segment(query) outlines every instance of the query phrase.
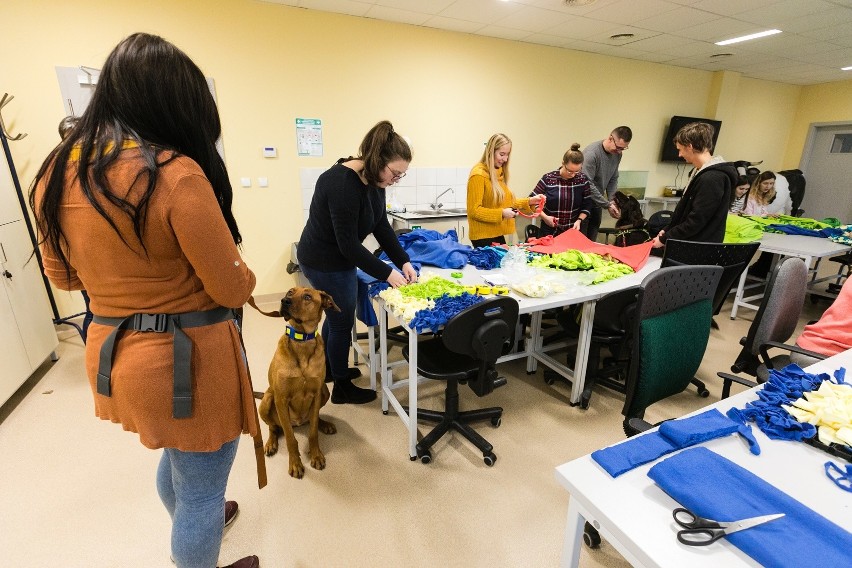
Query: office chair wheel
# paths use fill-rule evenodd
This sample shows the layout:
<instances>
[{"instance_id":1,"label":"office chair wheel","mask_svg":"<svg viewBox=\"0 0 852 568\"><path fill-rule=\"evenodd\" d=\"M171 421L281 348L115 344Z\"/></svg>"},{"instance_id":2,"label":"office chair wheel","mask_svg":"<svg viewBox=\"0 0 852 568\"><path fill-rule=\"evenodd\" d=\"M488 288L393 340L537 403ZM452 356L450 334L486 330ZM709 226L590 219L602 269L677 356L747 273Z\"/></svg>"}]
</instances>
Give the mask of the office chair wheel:
<instances>
[{"instance_id":1,"label":"office chair wheel","mask_svg":"<svg viewBox=\"0 0 852 568\"><path fill-rule=\"evenodd\" d=\"M600 535L598 532L590 523L586 522L584 527L584 531L583 538L585 544L590 548L595 549L599 547L601 543Z\"/></svg>"},{"instance_id":2,"label":"office chair wheel","mask_svg":"<svg viewBox=\"0 0 852 568\"><path fill-rule=\"evenodd\" d=\"M432 457L430 452L428 450L418 451L420 461L424 464L428 464L432 461Z\"/></svg>"},{"instance_id":3,"label":"office chair wheel","mask_svg":"<svg viewBox=\"0 0 852 568\"><path fill-rule=\"evenodd\" d=\"M702 398L707 398L709 395L709 391L705 388L706 389L702 389L697 392L698 396Z\"/></svg>"},{"instance_id":4,"label":"office chair wheel","mask_svg":"<svg viewBox=\"0 0 852 568\"><path fill-rule=\"evenodd\" d=\"M501 417L492 417L491 419L491 423L495 428L500 426L502 421Z\"/></svg>"},{"instance_id":5,"label":"office chair wheel","mask_svg":"<svg viewBox=\"0 0 852 568\"><path fill-rule=\"evenodd\" d=\"M486 465L490 467L494 465L496 463L497 457L494 453L488 453L483 455L483 460Z\"/></svg>"}]
</instances>

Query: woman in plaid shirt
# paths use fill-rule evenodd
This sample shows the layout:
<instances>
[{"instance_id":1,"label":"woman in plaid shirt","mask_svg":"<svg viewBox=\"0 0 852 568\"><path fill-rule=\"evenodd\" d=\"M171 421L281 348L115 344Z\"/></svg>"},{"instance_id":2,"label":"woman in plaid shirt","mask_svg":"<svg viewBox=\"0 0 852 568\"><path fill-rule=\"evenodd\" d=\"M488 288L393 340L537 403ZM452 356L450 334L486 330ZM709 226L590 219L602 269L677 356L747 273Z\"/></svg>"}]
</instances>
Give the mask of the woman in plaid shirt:
<instances>
[{"instance_id":1,"label":"woman in plaid shirt","mask_svg":"<svg viewBox=\"0 0 852 568\"><path fill-rule=\"evenodd\" d=\"M561 167L557 170L544 174L530 195L546 195L546 204L541 216L542 224L539 231L540 236L551 235L555 236L571 228L579 230L581 221L588 217L593 204L591 196L589 179L581 170L584 159L583 153L579 149L581 144L573 143L569 151L564 154Z\"/></svg>"}]
</instances>

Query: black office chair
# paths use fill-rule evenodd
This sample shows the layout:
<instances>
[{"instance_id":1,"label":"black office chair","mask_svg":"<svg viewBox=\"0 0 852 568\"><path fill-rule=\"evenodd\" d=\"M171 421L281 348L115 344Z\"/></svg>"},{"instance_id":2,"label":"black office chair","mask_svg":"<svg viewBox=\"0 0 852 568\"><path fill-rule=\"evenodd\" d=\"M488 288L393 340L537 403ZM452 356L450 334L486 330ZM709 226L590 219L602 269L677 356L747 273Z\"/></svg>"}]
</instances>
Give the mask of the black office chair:
<instances>
[{"instance_id":1,"label":"black office chair","mask_svg":"<svg viewBox=\"0 0 852 568\"><path fill-rule=\"evenodd\" d=\"M540 234L540 229L537 225L530 223L525 228L525 240L532 238L538 238Z\"/></svg>"},{"instance_id":2,"label":"black office chair","mask_svg":"<svg viewBox=\"0 0 852 568\"><path fill-rule=\"evenodd\" d=\"M622 412L624 416L623 427L626 435L630 437L653 427L643 419L646 409L654 403L685 391L701 364L709 338L713 296L724 269L717 266L679 266L659 269L647 276L639 286L625 401ZM600 544L600 535L590 523L584 525L584 542L593 549Z\"/></svg>"},{"instance_id":3,"label":"black office chair","mask_svg":"<svg viewBox=\"0 0 852 568\"><path fill-rule=\"evenodd\" d=\"M789 257L777 266L771 275L758 310L746 336L739 341L743 348L731 368L732 373L743 373L756 377L757 383L753 381L725 373L717 373L724 380L722 398L729 397L732 381L750 387L768 380L768 369L784 366L790 362L789 354L769 358L768 347L780 347L803 354L821 356L794 346L784 346L797 327L807 290L808 271L805 263L801 258ZM763 350L763 363L760 358Z\"/></svg>"},{"instance_id":4,"label":"black office chair","mask_svg":"<svg viewBox=\"0 0 852 568\"><path fill-rule=\"evenodd\" d=\"M666 228L671 222L673 211L665 210L654 212L648 219L648 234L651 239L655 238L660 231L661 230Z\"/></svg>"},{"instance_id":5,"label":"black office chair","mask_svg":"<svg viewBox=\"0 0 852 568\"><path fill-rule=\"evenodd\" d=\"M481 398L506 383L506 378L498 376L495 365L498 358L509 351L512 345L518 320L519 305L515 299L503 296L485 300L464 310L449 320L441 333L432 339L418 343L417 360L418 374L429 379L446 381L445 398L445 409L441 411L418 409L417 418L439 423L416 446L418 456L423 464L431 462L431 447L449 430L456 430L482 451L485 464L491 467L496 461L493 446L467 424L471 422L488 419L495 428L501 424L502 408L496 407L460 412L458 384L466 384ZM403 349L403 355L408 361L409 353L407 346Z\"/></svg>"},{"instance_id":6,"label":"black office chair","mask_svg":"<svg viewBox=\"0 0 852 568\"><path fill-rule=\"evenodd\" d=\"M597 302L591 337L583 391L581 395L579 404L582 409L588 409L593 389L597 384L624 393L631 338L638 290L638 285L625 289L610 293L603 297ZM575 319L576 312L572 310L564 310L556 319L569 337L578 338L580 329ZM551 386L557 380L568 380L556 372L544 370L544 381ZM604 358L601 367L601 355L603 347L610 351L610 357ZM574 353L568 352L568 365L572 366Z\"/></svg>"},{"instance_id":7,"label":"black office chair","mask_svg":"<svg viewBox=\"0 0 852 568\"><path fill-rule=\"evenodd\" d=\"M673 239L667 239L661 267L687 265L715 265L723 267L723 273L713 299L713 315L718 314L727 297L759 247L760 242L746 243L716 243L688 241Z\"/></svg>"}]
</instances>

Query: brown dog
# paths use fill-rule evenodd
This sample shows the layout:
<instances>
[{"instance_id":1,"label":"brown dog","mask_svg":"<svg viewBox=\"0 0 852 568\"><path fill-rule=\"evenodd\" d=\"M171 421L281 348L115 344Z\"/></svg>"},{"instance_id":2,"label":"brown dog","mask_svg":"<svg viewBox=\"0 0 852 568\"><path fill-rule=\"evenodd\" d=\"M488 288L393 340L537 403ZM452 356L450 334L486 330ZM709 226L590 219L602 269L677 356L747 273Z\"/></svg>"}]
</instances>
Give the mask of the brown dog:
<instances>
[{"instance_id":1,"label":"brown dog","mask_svg":"<svg viewBox=\"0 0 852 568\"><path fill-rule=\"evenodd\" d=\"M269 387L264 394L259 409L259 415L269 426L269 438L264 447L267 456L273 456L278 450L278 438L283 429L289 454L289 473L292 477L303 478L304 470L293 428L309 421L309 450L311 467L322 470L325 466L325 458L318 445L318 431L328 434L336 434L336 426L318 417L320 409L328 401L330 394L325 382L325 360L324 343L319 332L319 325L324 309L340 310L328 293L309 288L295 287L289 290L281 303L281 315L289 322L288 331L280 338L268 372ZM311 334L317 334L308 340Z\"/></svg>"}]
</instances>

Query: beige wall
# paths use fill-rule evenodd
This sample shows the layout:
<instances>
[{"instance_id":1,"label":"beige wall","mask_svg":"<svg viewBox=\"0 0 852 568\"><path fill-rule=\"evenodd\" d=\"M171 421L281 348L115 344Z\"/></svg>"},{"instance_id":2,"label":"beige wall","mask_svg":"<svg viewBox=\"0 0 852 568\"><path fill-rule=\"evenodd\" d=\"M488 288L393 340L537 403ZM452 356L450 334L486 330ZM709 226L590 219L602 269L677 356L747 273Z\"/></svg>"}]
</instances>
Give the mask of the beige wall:
<instances>
[{"instance_id":1,"label":"beige wall","mask_svg":"<svg viewBox=\"0 0 852 568\"><path fill-rule=\"evenodd\" d=\"M63 112L54 66L99 66L119 39L137 30L160 34L186 51L215 82L222 120L226 160L235 190L235 212L243 233L245 258L258 276L257 295L284 291L293 283L284 270L289 258L289 244L299 238L302 225L298 170L302 167L327 167L338 157L354 153L363 135L378 120L388 118L414 142L414 167L472 166L489 134L500 131L514 139L511 186L518 195L529 191L542 173L556 167L563 151L573 142L588 143L605 137L614 126L627 123L634 129L634 141L622 160L622 170L649 170L649 195L657 195L675 179L675 166L658 162L664 131L671 115L704 116L709 108L720 107L725 116L717 152L729 159L765 160L766 166L796 167L808 122L852 117L852 82L805 88L737 77L721 77L712 73L534 45L298 9L251 0L147 0L135 2L4 0L0 9L4 26L4 50L0 50L1 90L17 97L3 112L10 130L29 132L27 139L13 144L13 154L23 182L28 184L47 152L57 141L56 126ZM324 126L325 157L296 158L294 118L322 118ZM262 146L278 146L278 159L261 158ZM75 299L59 293L63 313L70 312ZM253 177L254 188L239 188L239 177ZM256 178L269 177L270 188L258 189ZM826 97L837 111L826 108Z\"/></svg>"},{"instance_id":2,"label":"beige wall","mask_svg":"<svg viewBox=\"0 0 852 568\"><path fill-rule=\"evenodd\" d=\"M804 87L800 99L790 131L790 139L785 156L786 167L795 168L799 167L803 149L811 124L816 123L844 121L852 124L852 79L845 81Z\"/></svg>"}]
</instances>

